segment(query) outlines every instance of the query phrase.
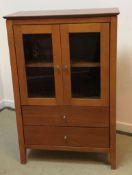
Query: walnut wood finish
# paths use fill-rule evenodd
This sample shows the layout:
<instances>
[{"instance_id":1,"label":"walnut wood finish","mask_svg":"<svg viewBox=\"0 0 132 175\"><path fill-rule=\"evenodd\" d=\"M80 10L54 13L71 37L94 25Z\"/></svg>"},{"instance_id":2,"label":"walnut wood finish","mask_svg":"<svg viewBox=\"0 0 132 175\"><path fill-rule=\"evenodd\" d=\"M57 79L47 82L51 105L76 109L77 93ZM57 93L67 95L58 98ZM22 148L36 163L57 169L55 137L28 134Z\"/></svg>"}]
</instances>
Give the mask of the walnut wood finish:
<instances>
[{"instance_id":1,"label":"walnut wood finish","mask_svg":"<svg viewBox=\"0 0 132 175\"><path fill-rule=\"evenodd\" d=\"M75 106L52 106L52 112L51 110L51 106L43 106L45 107L39 106L35 106L37 107L31 106L22 106L23 121L24 125L36 125L63 126L78 126L97 127L109 127L109 108L107 107L101 107L103 108L97 107L80 107L76 108Z\"/></svg>"},{"instance_id":2,"label":"walnut wood finish","mask_svg":"<svg viewBox=\"0 0 132 175\"><path fill-rule=\"evenodd\" d=\"M116 49L117 27L117 16L119 13L118 9L101 9L60 11L22 12L6 16L9 46L10 50L10 60L11 64L15 102L20 153L21 163L26 163L26 148L34 149L57 150L89 152L106 152L110 154L110 162L112 169L116 168L116 108ZM87 66L92 67L97 67L101 66L102 69L101 74L101 97L106 100L102 102L96 99L91 101L87 99L77 99L71 98L70 80L69 76L70 72L69 46L68 42L68 33L71 31L76 32L100 31L103 35L101 37L101 52L100 54L101 58L100 63L93 64L88 62ZM22 34L27 32L30 34L47 32L52 34L53 53L54 57L53 65L47 63L45 64L37 63L37 65L31 64L25 65L28 67L50 67L58 65L61 67L59 72L54 71L56 91L56 98L27 98L26 79L24 65L25 67L24 59ZM72 64L76 67L85 67L85 62ZM66 63L69 67L67 73L64 68Z\"/></svg>"},{"instance_id":3,"label":"walnut wood finish","mask_svg":"<svg viewBox=\"0 0 132 175\"><path fill-rule=\"evenodd\" d=\"M33 144L42 145L46 145L53 146L51 145L58 146L71 146L76 147L74 146L80 147L107 148L109 147L109 138L108 136L109 132L109 128L90 128L72 127L58 127L40 126L24 126L25 139L25 143L28 145L35 145Z\"/></svg>"}]
</instances>

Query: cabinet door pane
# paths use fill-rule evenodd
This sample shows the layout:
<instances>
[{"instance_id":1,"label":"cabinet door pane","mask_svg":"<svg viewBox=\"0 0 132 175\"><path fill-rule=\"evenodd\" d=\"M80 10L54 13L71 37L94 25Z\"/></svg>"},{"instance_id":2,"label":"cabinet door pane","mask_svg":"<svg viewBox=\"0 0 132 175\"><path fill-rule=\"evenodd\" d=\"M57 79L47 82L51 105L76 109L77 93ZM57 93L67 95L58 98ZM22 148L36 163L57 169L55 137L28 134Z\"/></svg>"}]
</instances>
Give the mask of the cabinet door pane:
<instances>
[{"instance_id":1,"label":"cabinet door pane","mask_svg":"<svg viewBox=\"0 0 132 175\"><path fill-rule=\"evenodd\" d=\"M31 97L47 97L45 98L51 97L55 97L55 93L54 76L54 72L53 68L37 68L39 67L35 68L35 67L33 68L26 68L27 82L28 92L28 96Z\"/></svg>"},{"instance_id":2,"label":"cabinet door pane","mask_svg":"<svg viewBox=\"0 0 132 175\"><path fill-rule=\"evenodd\" d=\"M52 44L52 35L50 34L23 34L23 42L24 48L25 62L26 64L41 63L53 63L53 59Z\"/></svg>"},{"instance_id":3,"label":"cabinet door pane","mask_svg":"<svg viewBox=\"0 0 132 175\"><path fill-rule=\"evenodd\" d=\"M27 87L28 97L33 97L33 98L37 97L41 98L46 97L46 98L55 97L55 87L54 74L53 61L52 42L52 38L51 34L23 34L23 41L25 60L26 69L27 83Z\"/></svg>"},{"instance_id":4,"label":"cabinet door pane","mask_svg":"<svg viewBox=\"0 0 132 175\"><path fill-rule=\"evenodd\" d=\"M100 60L100 33L98 32L91 32L87 33L70 33L69 35L70 49L70 53L71 65L72 63L81 62L99 62Z\"/></svg>"},{"instance_id":5,"label":"cabinet door pane","mask_svg":"<svg viewBox=\"0 0 132 175\"><path fill-rule=\"evenodd\" d=\"M77 98L100 98L100 68L98 67L96 68L71 68L71 77L72 93L72 97Z\"/></svg>"},{"instance_id":6,"label":"cabinet door pane","mask_svg":"<svg viewBox=\"0 0 132 175\"><path fill-rule=\"evenodd\" d=\"M71 92L72 97L77 98L100 98L101 93L100 90L100 33L98 32L88 32L86 33L70 33L69 36L70 55L71 69L71 87L72 91Z\"/></svg>"}]
</instances>

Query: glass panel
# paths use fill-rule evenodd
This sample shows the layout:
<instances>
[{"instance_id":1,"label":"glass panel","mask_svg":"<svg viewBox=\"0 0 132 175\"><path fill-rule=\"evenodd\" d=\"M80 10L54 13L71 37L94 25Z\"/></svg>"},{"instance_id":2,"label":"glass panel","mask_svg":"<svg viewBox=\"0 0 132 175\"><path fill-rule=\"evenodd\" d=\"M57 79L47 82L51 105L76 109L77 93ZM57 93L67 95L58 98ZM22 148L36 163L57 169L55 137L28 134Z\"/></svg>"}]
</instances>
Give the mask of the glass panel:
<instances>
[{"instance_id":1,"label":"glass panel","mask_svg":"<svg viewBox=\"0 0 132 175\"><path fill-rule=\"evenodd\" d=\"M71 72L71 85L72 97L75 98L100 98L101 93L100 90L100 33L98 32L90 32L88 33L70 33L69 35L70 49Z\"/></svg>"},{"instance_id":2,"label":"glass panel","mask_svg":"<svg viewBox=\"0 0 132 175\"><path fill-rule=\"evenodd\" d=\"M52 46L52 38L51 34L24 34L23 37L24 50L25 58L25 62L28 66L28 64L37 63L53 63L53 59Z\"/></svg>"},{"instance_id":3,"label":"glass panel","mask_svg":"<svg viewBox=\"0 0 132 175\"><path fill-rule=\"evenodd\" d=\"M96 33L71 33L69 34L70 46L70 50L71 64L77 62L99 62L100 60L100 33L98 32Z\"/></svg>"},{"instance_id":4,"label":"glass panel","mask_svg":"<svg viewBox=\"0 0 132 175\"><path fill-rule=\"evenodd\" d=\"M55 92L54 88L55 90L54 83L54 72L53 68L32 68L28 67L27 69L26 67L27 82L28 92L28 96L31 97L55 97Z\"/></svg>"},{"instance_id":5,"label":"glass panel","mask_svg":"<svg viewBox=\"0 0 132 175\"><path fill-rule=\"evenodd\" d=\"M77 98L99 98L100 96L100 69L99 67L97 68L71 68L71 75L72 91L72 97Z\"/></svg>"},{"instance_id":6,"label":"glass panel","mask_svg":"<svg viewBox=\"0 0 132 175\"><path fill-rule=\"evenodd\" d=\"M54 74L53 61L52 42L52 35L50 34L24 34L23 37L23 43L25 59L25 65L26 73L27 85L28 97L37 98L55 98L55 85Z\"/></svg>"}]
</instances>

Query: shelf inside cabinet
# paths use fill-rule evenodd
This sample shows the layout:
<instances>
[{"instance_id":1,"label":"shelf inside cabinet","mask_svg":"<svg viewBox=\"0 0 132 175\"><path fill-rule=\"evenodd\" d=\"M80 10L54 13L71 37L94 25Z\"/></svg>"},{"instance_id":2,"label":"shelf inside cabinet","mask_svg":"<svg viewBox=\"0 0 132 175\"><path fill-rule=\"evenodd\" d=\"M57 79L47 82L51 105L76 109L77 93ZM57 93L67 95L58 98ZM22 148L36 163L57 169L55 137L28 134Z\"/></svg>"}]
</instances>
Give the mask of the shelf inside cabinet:
<instances>
[{"instance_id":1,"label":"shelf inside cabinet","mask_svg":"<svg viewBox=\"0 0 132 175\"><path fill-rule=\"evenodd\" d=\"M73 62L72 64L71 62L71 67L99 67L100 65L100 63L98 62Z\"/></svg>"},{"instance_id":2,"label":"shelf inside cabinet","mask_svg":"<svg viewBox=\"0 0 132 175\"><path fill-rule=\"evenodd\" d=\"M26 67L53 67L53 63L47 62L33 62L26 64Z\"/></svg>"}]
</instances>

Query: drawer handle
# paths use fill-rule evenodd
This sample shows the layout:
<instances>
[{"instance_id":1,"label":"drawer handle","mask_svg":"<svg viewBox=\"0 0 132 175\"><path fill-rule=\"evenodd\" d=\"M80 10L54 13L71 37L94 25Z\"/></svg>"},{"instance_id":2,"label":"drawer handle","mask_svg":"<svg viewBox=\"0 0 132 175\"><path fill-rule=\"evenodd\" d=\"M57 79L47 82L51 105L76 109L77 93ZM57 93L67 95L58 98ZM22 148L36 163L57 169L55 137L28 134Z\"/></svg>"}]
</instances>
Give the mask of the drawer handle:
<instances>
[{"instance_id":1,"label":"drawer handle","mask_svg":"<svg viewBox=\"0 0 132 175\"><path fill-rule=\"evenodd\" d=\"M68 137L65 135L64 138L65 141L66 139L66 142Z\"/></svg>"},{"instance_id":2,"label":"drawer handle","mask_svg":"<svg viewBox=\"0 0 132 175\"><path fill-rule=\"evenodd\" d=\"M65 120L68 118L64 115L63 118Z\"/></svg>"}]
</instances>

